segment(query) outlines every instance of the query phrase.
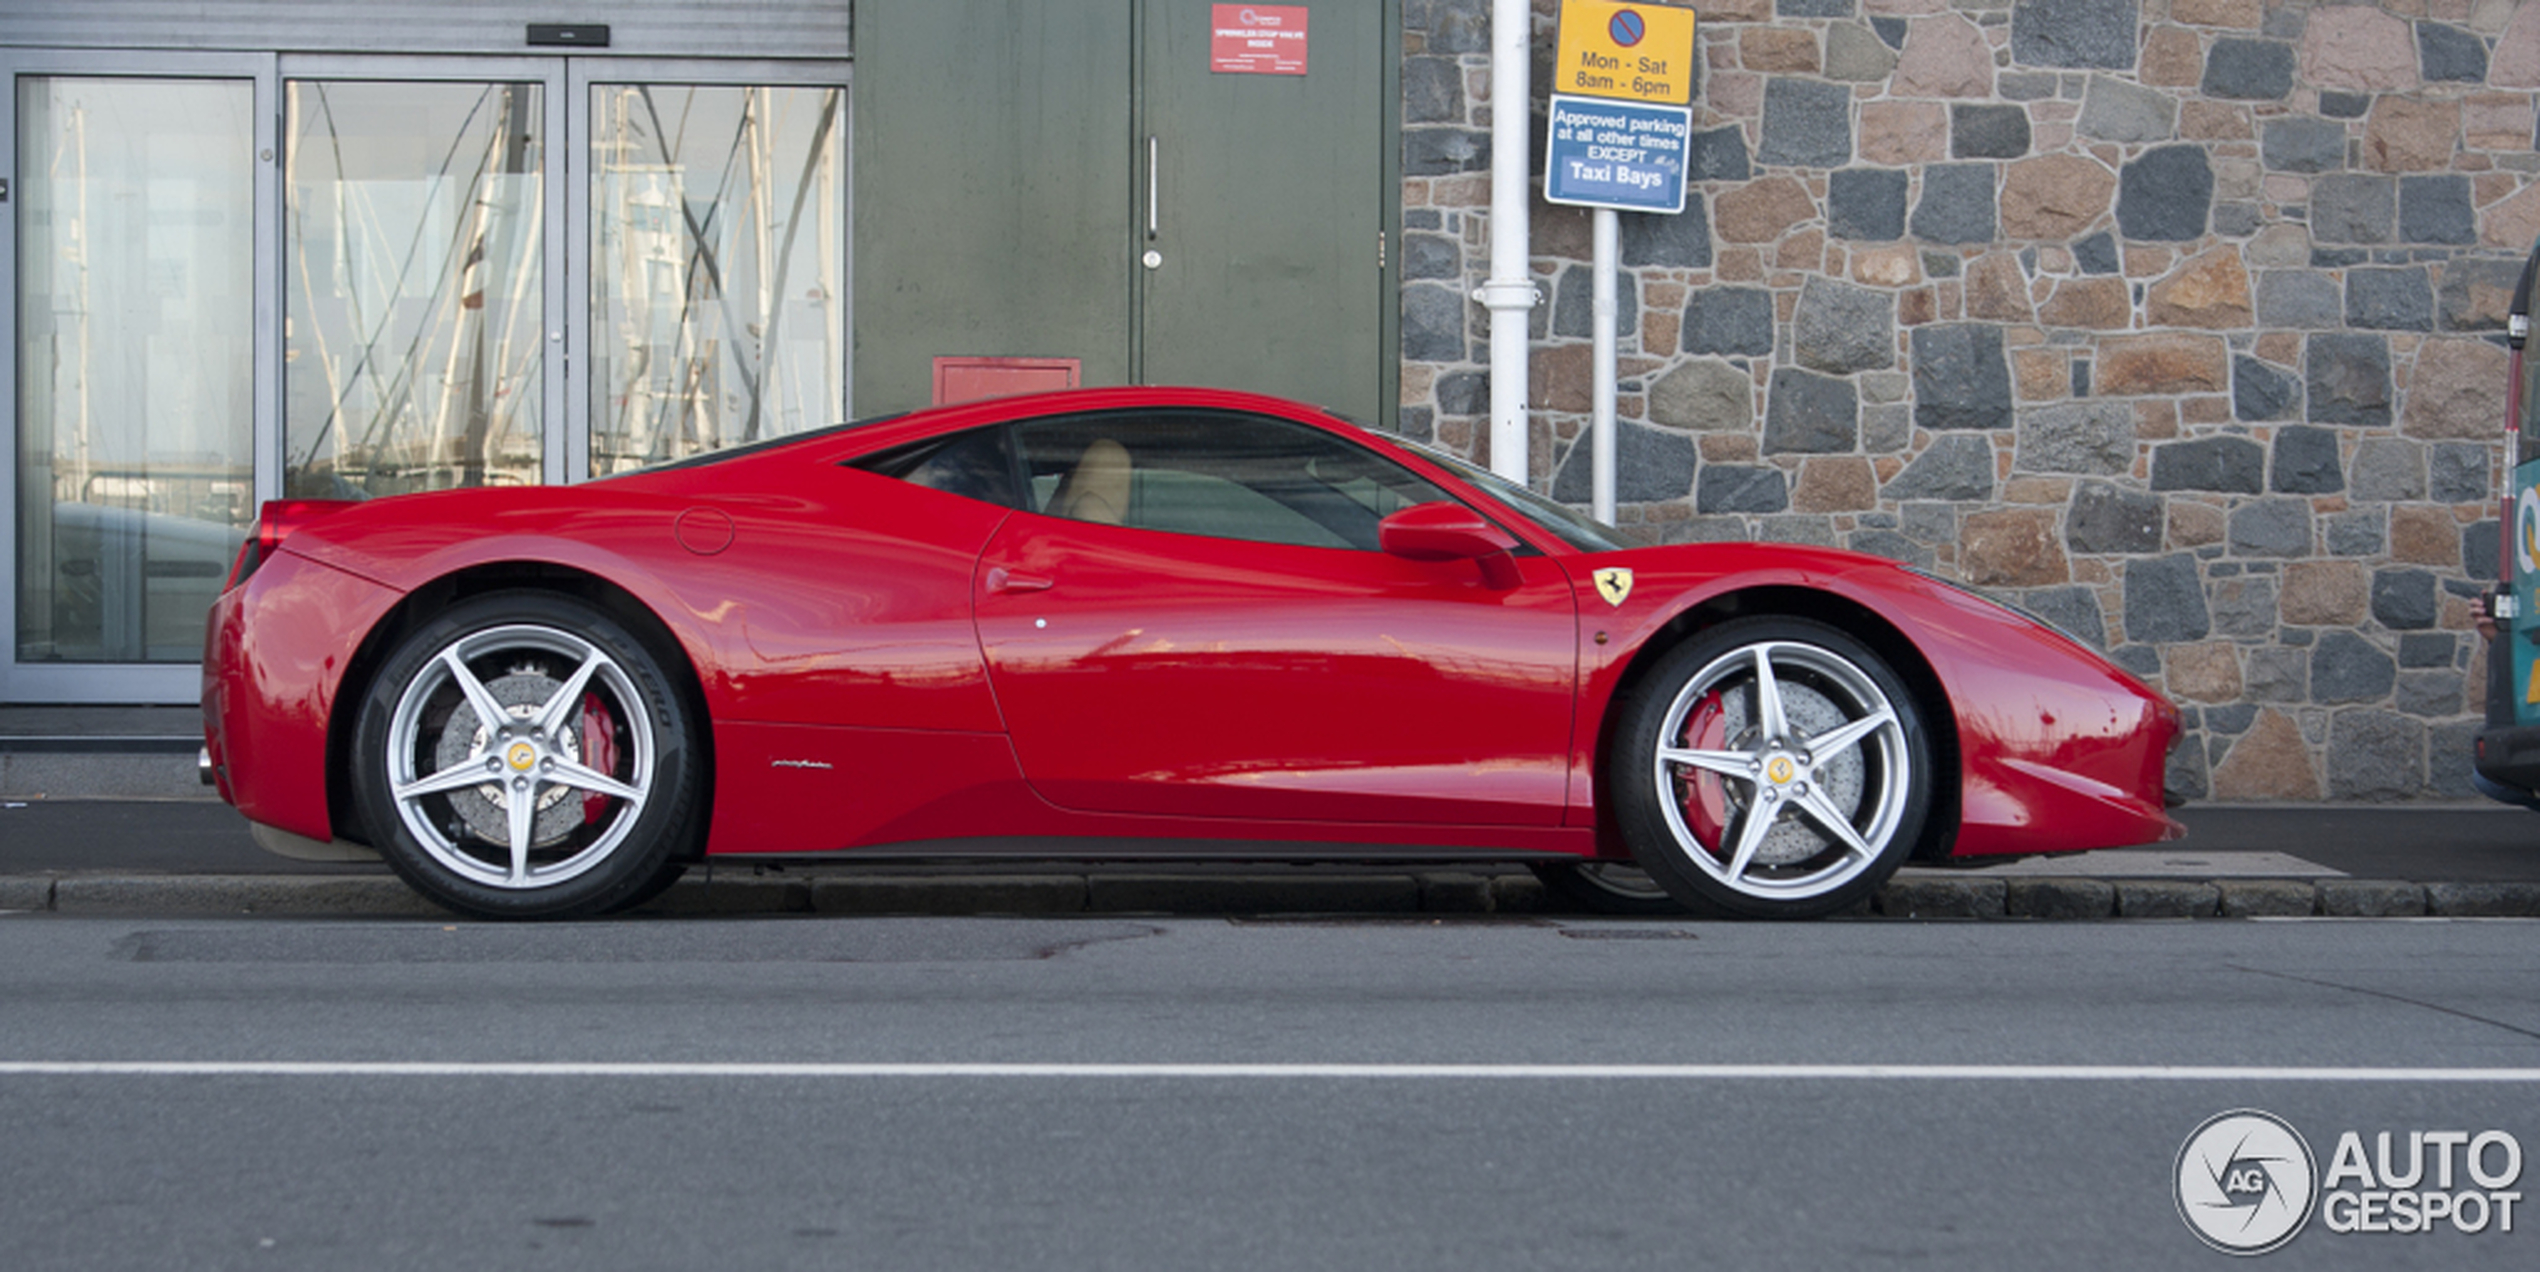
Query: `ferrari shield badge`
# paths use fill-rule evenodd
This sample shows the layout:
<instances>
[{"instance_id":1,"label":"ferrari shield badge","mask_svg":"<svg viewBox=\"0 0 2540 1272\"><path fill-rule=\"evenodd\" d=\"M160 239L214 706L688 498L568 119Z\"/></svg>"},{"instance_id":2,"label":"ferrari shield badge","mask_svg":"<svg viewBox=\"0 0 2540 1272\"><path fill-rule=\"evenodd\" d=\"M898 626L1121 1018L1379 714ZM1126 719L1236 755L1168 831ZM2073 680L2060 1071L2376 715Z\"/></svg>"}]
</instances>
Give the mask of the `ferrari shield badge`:
<instances>
[{"instance_id":1,"label":"ferrari shield badge","mask_svg":"<svg viewBox=\"0 0 2540 1272\"><path fill-rule=\"evenodd\" d=\"M1603 568L1595 571L1593 577L1598 593L1611 605L1618 607L1624 603L1632 589L1634 578L1632 570L1627 568Z\"/></svg>"}]
</instances>

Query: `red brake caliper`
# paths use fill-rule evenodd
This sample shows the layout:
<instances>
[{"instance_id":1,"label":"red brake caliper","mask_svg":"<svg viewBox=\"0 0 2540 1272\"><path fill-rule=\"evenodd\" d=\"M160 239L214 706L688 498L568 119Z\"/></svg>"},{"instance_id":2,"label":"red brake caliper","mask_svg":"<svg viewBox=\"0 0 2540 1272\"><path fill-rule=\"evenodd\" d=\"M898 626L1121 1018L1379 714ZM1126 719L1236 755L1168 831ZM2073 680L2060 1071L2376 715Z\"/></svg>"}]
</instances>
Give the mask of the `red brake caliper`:
<instances>
[{"instance_id":1,"label":"red brake caliper","mask_svg":"<svg viewBox=\"0 0 2540 1272\"><path fill-rule=\"evenodd\" d=\"M1686 825L1700 841L1717 854L1725 851L1725 833L1728 817L1725 785L1719 776L1706 770L1688 769L1677 774L1678 796ZM1725 748L1726 732L1725 715L1720 695L1716 690L1704 696L1688 714L1678 745L1687 749L1719 750Z\"/></svg>"},{"instance_id":2,"label":"red brake caliper","mask_svg":"<svg viewBox=\"0 0 2540 1272\"><path fill-rule=\"evenodd\" d=\"M618 766L614 719L602 699L595 693L585 692L580 721L581 763L594 771L614 777ZM586 792L583 801L586 824L596 823L602 818L612 797L598 792Z\"/></svg>"}]
</instances>

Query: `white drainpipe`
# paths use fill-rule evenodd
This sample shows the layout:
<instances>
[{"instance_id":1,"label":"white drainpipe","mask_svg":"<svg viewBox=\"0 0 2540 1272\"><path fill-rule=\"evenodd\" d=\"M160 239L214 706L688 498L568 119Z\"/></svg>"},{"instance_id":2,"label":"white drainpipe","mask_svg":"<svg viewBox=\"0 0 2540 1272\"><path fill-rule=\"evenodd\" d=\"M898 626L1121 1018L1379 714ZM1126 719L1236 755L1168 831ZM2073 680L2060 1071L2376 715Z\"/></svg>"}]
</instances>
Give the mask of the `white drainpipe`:
<instances>
[{"instance_id":1,"label":"white drainpipe","mask_svg":"<svg viewBox=\"0 0 2540 1272\"><path fill-rule=\"evenodd\" d=\"M1617 457L1616 397L1617 393L1618 261L1619 218L1616 209L1600 207L1592 211L1592 355L1591 484L1592 516L1610 525L1616 521Z\"/></svg>"},{"instance_id":2,"label":"white drainpipe","mask_svg":"<svg viewBox=\"0 0 2540 1272\"><path fill-rule=\"evenodd\" d=\"M1499 475L1522 484L1530 481L1528 450L1528 333L1526 315L1539 298L1530 276L1528 191L1531 9L1528 0L1493 0L1491 30L1492 173L1490 275L1473 296L1490 311L1491 373L1491 469Z\"/></svg>"}]
</instances>

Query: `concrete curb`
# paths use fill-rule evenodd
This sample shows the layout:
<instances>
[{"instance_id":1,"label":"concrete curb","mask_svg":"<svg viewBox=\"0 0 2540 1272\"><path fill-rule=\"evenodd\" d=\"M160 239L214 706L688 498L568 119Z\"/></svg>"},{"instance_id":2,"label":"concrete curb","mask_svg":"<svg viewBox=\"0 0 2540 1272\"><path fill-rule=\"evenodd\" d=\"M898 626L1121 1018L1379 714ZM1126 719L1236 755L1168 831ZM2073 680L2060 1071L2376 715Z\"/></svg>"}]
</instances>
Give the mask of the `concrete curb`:
<instances>
[{"instance_id":1,"label":"concrete curb","mask_svg":"<svg viewBox=\"0 0 2540 1272\"><path fill-rule=\"evenodd\" d=\"M49 909L57 913L114 916L253 914L432 917L447 913L394 878L375 876L245 875L71 875L53 881Z\"/></svg>"},{"instance_id":2,"label":"concrete curb","mask_svg":"<svg viewBox=\"0 0 2540 1272\"><path fill-rule=\"evenodd\" d=\"M1346 915L1571 913L1528 875L1457 872L1249 875L1147 873L877 874L757 874L729 872L686 880L638 913L683 916L805 915L1323 914ZM1848 917L1903 919L2075 920L2276 917L2540 917L2540 883L2422 883L2364 880L2174 880L1972 877L1917 873L1898 877ZM0 876L0 910L134 918L239 915L446 917L446 913L392 877L381 875L67 875Z\"/></svg>"}]
</instances>

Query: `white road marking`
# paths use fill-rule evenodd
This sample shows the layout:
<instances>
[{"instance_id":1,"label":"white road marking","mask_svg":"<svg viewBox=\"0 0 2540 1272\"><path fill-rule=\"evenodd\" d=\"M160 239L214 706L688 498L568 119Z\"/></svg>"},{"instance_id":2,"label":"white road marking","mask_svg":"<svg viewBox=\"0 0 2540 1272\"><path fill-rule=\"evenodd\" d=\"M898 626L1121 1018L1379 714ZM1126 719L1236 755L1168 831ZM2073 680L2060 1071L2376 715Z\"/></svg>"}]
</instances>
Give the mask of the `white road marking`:
<instances>
[{"instance_id":1,"label":"white road marking","mask_svg":"<svg viewBox=\"0 0 2540 1272\"><path fill-rule=\"evenodd\" d=\"M1988 1081L2422 1083L2495 1084L2540 1083L2540 1068L1832 1064L1655 1064L945 1063L169 1061L0 1061L0 1076L573 1077L839 1078L1097 1078L1327 1080L1633 1080Z\"/></svg>"}]
</instances>

